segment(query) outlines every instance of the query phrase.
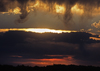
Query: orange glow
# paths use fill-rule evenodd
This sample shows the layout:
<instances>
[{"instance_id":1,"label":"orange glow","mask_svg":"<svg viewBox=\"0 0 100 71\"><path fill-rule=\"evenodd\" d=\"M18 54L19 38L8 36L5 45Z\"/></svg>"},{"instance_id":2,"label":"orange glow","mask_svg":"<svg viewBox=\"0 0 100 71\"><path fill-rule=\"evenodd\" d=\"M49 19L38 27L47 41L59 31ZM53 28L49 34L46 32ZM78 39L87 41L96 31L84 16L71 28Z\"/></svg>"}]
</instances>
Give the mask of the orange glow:
<instances>
[{"instance_id":1,"label":"orange glow","mask_svg":"<svg viewBox=\"0 0 100 71\"><path fill-rule=\"evenodd\" d=\"M98 35L96 33L88 32L89 33L93 35Z\"/></svg>"},{"instance_id":2,"label":"orange glow","mask_svg":"<svg viewBox=\"0 0 100 71\"><path fill-rule=\"evenodd\" d=\"M26 5L26 10L29 13L30 11L34 11L35 10L47 11L48 12L49 11L50 13L59 13L59 14L64 14L65 13L65 7L64 4L60 5L56 3L53 3L51 5L48 2L45 2L45 3L42 1L41 0L37 0L33 2L33 1L28 2L28 5ZM8 9L8 12L0 12L0 13L5 14L5 13L11 14L12 12L13 14L21 14L21 12L20 11L22 10L20 8L16 6L16 8L13 9ZM52 5L52 6L51 6Z\"/></svg>"},{"instance_id":3,"label":"orange glow","mask_svg":"<svg viewBox=\"0 0 100 71\"><path fill-rule=\"evenodd\" d=\"M84 29L80 29L81 32L86 30L84 30Z\"/></svg>"},{"instance_id":4,"label":"orange glow","mask_svg":"<svg viewBox=\"0 0 100 71\"><path fill-rule=\"evenodd\" d=\"M90 25L96 28L100 28L100 19L98 23L94 22L93 24Z\"/></svg>"},{"instance_id":5,"label":"orange glow","mask_svg":"<svg viewBox=\"0 0 100 71\"><path fill-rule=\"evenodd\" d=\"M58 59L54 58L52 59L40 59L40 61L52 61L50 62L55 61L66 61L63 59Z\"/></svg>"},{"instance_id":6,"label":"orange glow","mask_svg":"<svg viewBox=\"0 0 100 71\"><path fill-rule=\"evenodd\" d=\"M21 9L18 7L16 7L13 12L15 14L21 14L21 11L20 13Z\"/></svg>"},{"instance_id":7,"label":"orange glow","mask_svg":"<svg viewBox=\"0 0 100 71\"><path fill-rule=\"evenodd\" d=\"M64 5L61 6L56 4L55 6L56 10L56 13L60 13L63 14L65 13L65 9Z\"/></svg>"},{"instance_id":8,"label":"orange glow","mask_svg":"<svg viewBox=\"0 0 100 71\"><path fill-rule=\"evenodd\" d=\"M63 3L63 5L59 5L55 3L51 5L53 6L51 8L50 6L47 2L45 3L40 0L36 0L35 4L34 1L32 5L32 3L28 4L30 5L29 8L31 8L32 11L34 11L33 8L35 8L39 10L49 11L50 12L55 13L64 14L65 12L65 7Z\"/></svg>"},{"instance_id":9,"label":"orange glow","mask_svg":"<svg viewBox=\"0 0 100 71\"><path fill-rule=\"evenodd\" d=\"M26 8L24 5L25 9L23 9L27 11L27 13L28 13L32 11L35 11L36 10L48 12L56 14L62 14L62 15L66 13L67 7L65 3L59 4L56 2L52 3L54 2L50 3L47 1L43 2L42 0L37 0L33 1L29 0L26 5ZM92 14L90 15L95 16L100 15L100 7L97 6L93 7L95 6L87 7L89 6L85 7L87 6L82 4L76 3L72 8L70 4L71 9L68 10L71 10L72 15L73 14L82 15L86 13L87 14ZM21 11L22 10L18 7L20 7L18 2L13 2L14 6L10 4L8 4L6 8L8 11L0 12L2 14L7 14L5 13L9 14L13 13L14 14L21 14L20 10Z\"/></svg>"},{"instance_id":10,"label":"orange glow","mask_svg":"<svg viewBox=\"0 0 100 71\"><path fill-rule=\"evenodd\" d=\"M89 11L88 11L85 9L85 5L82 5L77 3L71 8L71 12L74 14L82 15L85 14L90 14L91 16L95 16L100 15L100 7L86 7ZM89 9L90 9L91 10L89 10Z\"/></svg>"},{"instance_id":11,"label":"orange glow","mask_svg":"<svg viewBox=\"0 0 100 71\"><path fill-rule=\"evenodd\" d=\"M93 16L100 15L100 7L95 7L97 8L93 8L92 13Z\"/></svg>"},{"instance_id":12,"label":"orange glow","mask_svg":"<svg viewBox=\"0 0 100 71\"><path fill-rule=\"evenodd\" d=\"M38 0L37 0L33 7L39 7L40 3Z\"/></svg>"},{"instance_id":13,"label":"orange glow","mask_svg":"<svg viewBox=\"0 0 100 71\"><path fill-rule=\"evenodd\" d=\"M34 2L29 3L29 6L26 7L28 7L33 11L34 11L33 8L40 9L38 8L43 9L44 9L46 5L46 4L38 0L37 0Z\"/></svg>"},{"instance_id":14,"label":"orange glow","mask_svg":"<svg viewBox=\"0 0 100 71\"><path fill-rule=\"evenodd\" d=\"M92 31L94 29L89 29L86 31Z\"/></svg>"},{"instance_id":15,"label":"orange glow","mask_svg":"<svg viewBox=\"0 0 100 71\"><path fill-rule=\"evenodd\" d=\"M84 12L84 10L82 8L84 7L78 4L75 4L71 9L72 14L73 13L82 15Z\"/></svg>"},{"instance_id":16,"label":"orange glow","mask_svg":"<svg viewBox=\"0 0 100 71\"><path fill-rule=\"evenodd\" d=\"M100 38L93 37L89 37L89 39L98 40L100 40Z\"/></svg>"},{"instance_id":17,"label":"orange glow","mask_svg":"<svg viewBox=\"0 0 100 71\"><path fill-rule=\"evenodd\" d=\"M18 7L14 8L16 9L9 9L8 12L0 12L3 14L7 14L5 13L12 14L10 13L15 14L21 14L20 10L21 11L22 10Z\"/></svg>"},{"instance_id":18,"label":"orange glow","mask_svg":"<svg viewBox=\"0 0 100 71\"><path fill-rule=\"evenodd\" d=\"M29 32L42 33L59 33L57 34L64 33L68 33L75 32L77 31L64 30L58 30L52 29L40 28L24 28L20 29L16 28L11 28L13 29L0 29L0 33L1 32L14 31L24 31Z\"/></svg>"},{"instance_id":19,"label":"orange glow","mask_svg":"<svg viewBox=\"0 0 100 71\"><path fill-rule=\"evenodd\" d=\"M9 31L9 29L0 29L0 32L5 32Z\"/></svg>"},{"instance_id":20,"label":"orange glow","mask_svg":"<svg viewBox=\"0 0 100 71\"><path fill-rule=\"evenodd\" d=\"M60 58L62 59L56 58L48 59L44 58L46 59L26 59L21 62L20 61L18 62L14 62L12 63L19 64L25 64L23 65L27 64L34 65L36 66L36 65L40 66L44 66L56 64L63 64L67 65L72 64L77 64L76 61L78 60L74 60L72 57L68 57L66 58Z\"/></svg>"}]
</instances>

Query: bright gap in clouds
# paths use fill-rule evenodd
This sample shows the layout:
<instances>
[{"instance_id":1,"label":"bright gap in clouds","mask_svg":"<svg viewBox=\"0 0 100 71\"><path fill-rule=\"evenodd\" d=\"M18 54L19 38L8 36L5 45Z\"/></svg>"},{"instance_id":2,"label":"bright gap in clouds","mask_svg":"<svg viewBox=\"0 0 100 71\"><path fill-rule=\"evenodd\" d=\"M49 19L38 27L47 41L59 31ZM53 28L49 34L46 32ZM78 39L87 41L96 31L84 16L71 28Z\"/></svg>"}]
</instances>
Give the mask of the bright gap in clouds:
<instances>
[{"instance_id":1,"label":"bright gap in clouds","mask_svg":"<svg viewBox=\"0 0 100 71\"><path fill-rule=\"evenodd\" d=\"M0 33L1 32L14 31L24 31L29 32L42 33L58 33L58 34L62 33L66 33L77 32L77 31L64 30L58 30L45 28L11 28L9 29L0 29Z\"/></svg>"}]
</instances>

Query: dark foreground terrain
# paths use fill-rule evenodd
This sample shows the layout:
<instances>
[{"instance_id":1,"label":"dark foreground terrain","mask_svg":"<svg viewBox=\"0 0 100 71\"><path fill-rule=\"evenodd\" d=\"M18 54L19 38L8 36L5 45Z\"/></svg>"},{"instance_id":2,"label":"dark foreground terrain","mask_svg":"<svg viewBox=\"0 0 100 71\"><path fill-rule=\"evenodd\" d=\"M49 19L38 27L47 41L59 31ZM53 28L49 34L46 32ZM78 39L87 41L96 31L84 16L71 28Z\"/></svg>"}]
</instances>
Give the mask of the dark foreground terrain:
<instances>
[{"instance_id":1,"label":"dark foreground terrain","mask_svg":"<svg viewBox=\"0 0 100 71\"><path fill-rule=\"evenodd\" d=\"M43 67L39 67L37 66L33 67L21 65L19 67L19 65L15 67L10 65L0 65L0 71L100 71L100 67L89 66L85 66L79 65L80 66L72 65L55 65Z\"/></svg>"}]
</instances>

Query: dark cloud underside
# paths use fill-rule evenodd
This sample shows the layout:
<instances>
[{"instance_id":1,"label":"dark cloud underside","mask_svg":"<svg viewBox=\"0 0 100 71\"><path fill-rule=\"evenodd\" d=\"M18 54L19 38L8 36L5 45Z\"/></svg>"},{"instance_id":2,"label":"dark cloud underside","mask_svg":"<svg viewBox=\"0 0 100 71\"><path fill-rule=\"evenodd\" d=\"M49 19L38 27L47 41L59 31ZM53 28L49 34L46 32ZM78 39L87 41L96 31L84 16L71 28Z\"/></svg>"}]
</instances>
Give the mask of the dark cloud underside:
<instances>
[{"instance_id":1,"label":"dark cloud underside","mask_svg":"<svg viewBox=\"0 0 100 71\"><path fill-rule=\"evenodd\" d=\"M99 47L98 49L100 41L92 40L91 38L91 40L88 38L94 35L83 32L69 33L58 34L48 33L41 34L29 32L17 31L10 31L8 32L7 32L0 36L0 41L1 39L0 44L1 42L0 49L0 63L3 64L9 64L9 61L12 65L12 62L17 62L15 61L19 62L18 61L20 62L26 59L26 63L27 61L27 59L41 59L48 58L46 59L57 58L64 58L64 57L68 58L70 55L75 60L80 60L76 63L80 64L84 64L83 61L86 61L85 65L86 64L88 63L86 62L90 62L91 64L95 64L94 62L96 61L98 63L100 59L99 57L98 57L100 53L99 52ZM97 48L94 48L94 46L91 46L95 44L94 43L97 45ZM54 57L47 56L49 55L58 55L58 56L53 56ZM92 45L89 47L88 45ZM93 51L95 50L97 49L97 51ZM62 55L64 56L59 56L60 55ZM96 35L95 37L97 37ZM90 49L91 48L93 49ZM67 55L69 56L66 56Z\"/></svg>"}]
</instances>

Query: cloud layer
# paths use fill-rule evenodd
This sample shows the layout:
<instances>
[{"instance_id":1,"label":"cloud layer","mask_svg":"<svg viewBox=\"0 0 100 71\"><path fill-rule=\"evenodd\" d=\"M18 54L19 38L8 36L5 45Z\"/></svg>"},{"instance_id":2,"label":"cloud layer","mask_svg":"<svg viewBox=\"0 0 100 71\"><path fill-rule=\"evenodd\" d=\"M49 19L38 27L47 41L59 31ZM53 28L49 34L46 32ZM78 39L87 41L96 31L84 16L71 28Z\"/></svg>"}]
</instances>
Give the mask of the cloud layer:
<instances>
[{"instance_id":1,"label":"cloud layer","mask_svg":"<svg viewBox=\"0 0 100 71\"><path fill-rule=\"evenodd\" d=\"M84 32L68 33L59 34L47 33L42 34L36 33L27 32L19 31L10 31L1 35L0 38L1 41L0 42L1 43L0 48L0 64L11 64L15 65L18 64L33 65L46 65L50 64L51 66L52 62L54 64L74 64L91 65L99 65L99 59L100 61L99 54L100 54L99 51L100 42L98 39L98 41L90 39L88 38L91 37L98 37ZM42 64L41 63L42 61ZM44 61L44 64L43 63Z\"/></svg>"},{"instance_id":2,"label":"cloud layer","mask_svg":"<svg viewBox=\"0 0 100 71\"><path fill-rule=\"evenodd\" d=\"M42 34L29 32L19 31L7 31L9 32L1 33L0 34L0 64L12 64L14 65L18 64L33 65L39 65L58 64L71 64L98 65L100 66L100 47L99 49L100 43L100 35L94 35L89 33L83 32L75 32L58 34L54 33L46 33ZM2 21L9 20L8 16L6 19L2 20L3 17L8 14L8 15L13 16L20 16L13 22L16 23L18 26L18 23L23 23L27 21L29 22L28 20L28 16L33 14L30 13L38 13L39 15L38 17L34 16L35 17L36 17L34 21L30 23L32 23L36 25L38 25L39 22L40 28L42 24L42 27L49 23L52 24L50 20L49 22L47 21L51 19L51 15L57 16L59 18L58 20L57 18L56 23L53 19L53 24L57 24L56 28L58 29L59 25L60 24L58 24L60 18L61 22L62 20L61 25L62 23L63 22L67 29L75 30L79 30L82 29L82 31L86 30L90 31L93 30L94 32L94 28L93 27L99 31L98 29L100 28L100 22L96 22L99 20L100 10L100 1L98 0L0 0L0 13L1 17L0 17ZM48 15L46 14L46 17L45 22L42 21L45 15L44 13L49 13ZM2 28L7 25L11 23L7 22ZM1 26L5 23L0 22L0 26ZM43 13L39 13L42 12L44 12ZM33 16L30 17L33 18ZM50 25L49 28L51 28ZM18 14L20 15L15 15ZM36 24L35 22L36 20Z\"/></svg>"},{"instance_id":3,"label":"cloud layer","mask_svg":"<svg viewBox=\"0 0 100 71\"><path fill-rule=\"evenodd\" d=\"M1 6L0 5L0 10L1 14L3 11L3 13L5 12L12 13L16 14L15 11L19 11L17 12L18 14L21 13L20 16L21 17L14 22L17 23L23 23L28 20L28 16L31 10L33 10L35 13L37 10L41 10L48 11L54 13L56 12L56 14L63 13L63 19L61 19L66 26L67 28L72 29L70 28L76 29L77 27L77 25L78 24L78 25L80 24L83 26L78 27L80 29L84 29L81 27L86 26L90 26L90 23L89 25L85 24L86 23L91 19L98 15L100 15L99 10L100 12L100 7L99 5L100 1L98 0L91 0L93 1L87 0L6 0L8 1L4 0L0 0ZM77 23L77 20L78 19L77 15L80 15L79 20L81 20ZM76 14L75 18L74 19L74 14ZM18 10L18 8L19 8L22 10ZM76 27L73 26L74 24ZM17 8L15 7L19 7ZM15 5L12 5L13 4ZM59 18L59 15L58 16ZM85 19L85 22L84 21Z\"/></svg>"}]
</instances>

